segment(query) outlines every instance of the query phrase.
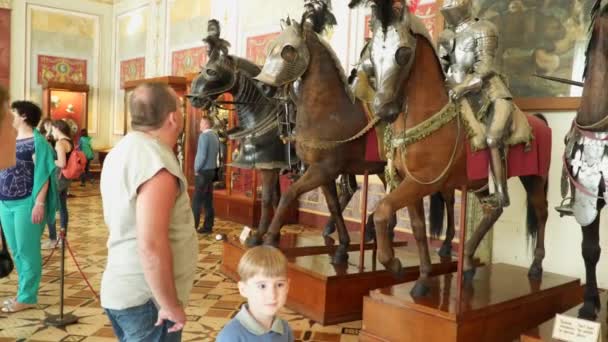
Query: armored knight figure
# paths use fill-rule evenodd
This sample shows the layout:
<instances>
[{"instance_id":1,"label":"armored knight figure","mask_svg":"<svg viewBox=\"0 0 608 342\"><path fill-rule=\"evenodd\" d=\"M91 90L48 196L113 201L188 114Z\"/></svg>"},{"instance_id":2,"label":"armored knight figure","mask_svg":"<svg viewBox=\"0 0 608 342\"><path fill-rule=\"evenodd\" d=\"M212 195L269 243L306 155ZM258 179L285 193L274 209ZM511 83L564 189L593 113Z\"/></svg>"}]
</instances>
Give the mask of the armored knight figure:
<instances>
[{"instance_id":1,"label":"armored knight figure","mask_svg":"<svg viewBox=\"0 0 608 342\"><path fill-rule=\"evenodd\" d=\"M510 123L514 107L511 94L501 77L495 70L495 61L498 39L498 33L496 27L488 21L472 17L471 0L446 0L441 10L448 27L439 37L438 52L446 73L446 81L450 88L450 96L461 105L465 121L477 123L478 127L469 127L473 130L479 130L478 136L485 137L485 141L478 142L477 145L487 145L490 152L490 167L496 190L488 204L497 207L505 207L509 205L506 168L505 143L507 128ZM466 116L474 119L468 121ZM476 145L473 140L472 145Z\"/></svg>"}]
</instances>

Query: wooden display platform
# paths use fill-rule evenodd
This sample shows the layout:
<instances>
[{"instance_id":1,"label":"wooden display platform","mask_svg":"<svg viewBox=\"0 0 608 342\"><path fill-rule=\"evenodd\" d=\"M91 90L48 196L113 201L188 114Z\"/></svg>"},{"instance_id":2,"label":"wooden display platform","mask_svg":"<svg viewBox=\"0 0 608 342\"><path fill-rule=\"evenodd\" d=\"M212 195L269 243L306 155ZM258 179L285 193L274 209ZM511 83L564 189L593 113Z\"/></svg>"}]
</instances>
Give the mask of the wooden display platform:
<instances>
[{"instance_id":1,"label":"wooden display platform","mask_svg":"<svg viewBox=\"0 0 608 342\"><path fill-rule=\"evenodd\" d=\"M395 279L376 259L374 251L366 251L363 271L358 268L359 255L359 234L351 233L354 251L349 252L349 265L337 266L330 263L330 257L336 246L305 246L313 241L320 241L314 236L299 236L292 242L282 236L281 243L287 243L289 248L282 247L288 258L288 274L291 284L286 306L324 325L333 324L362 319L363 299L371 290L417 279L419 272L419 259L415 247L405 247L406 242L396 242L403 247L396 247L395 252L405 266L405 279ZM233 239L224 242L221 271L233 280L238 281L237 269L238 261L245 250L241 244ZM434 275L456 271L456 262L448 260L441 261L438 257L433 257L433 265ZM304 251L308 252L315 251L315 255L301 255ZM366 248L372 249L373 244L367 244Z\"/></svg>"},{"instance_id":2,"label":"wooden display platform","mask_svg":"<svg viewBox=\"0 0 608 342\"><path fill-rule=\"evenodd\" d=\"M471 287L464 286L460 303L458 303L458 290L456 274L448 274L432 277L430 282L431 288L429 295L421 299L414 300L409 294L414 282L380 289L371 292L369 297L364 297L363 326L360 336L361 341L395 341L456 342L473 341L510 342L519 337L521 333L543 322L557 313L565 311L580 302L582 294L580 280L546 272L540 281L529 280L526 268L502 264L479 267Z\"/></svg>"},{"instance_id":3,"label":"wooden display platform","mask_svg":"<svg viewBox=\"0 0 608 342\"><path fill-rule=\"evenodd\" d=\"M537 326L523 333L520 338L520 342L557 342L560 341L552 338L552 334L554 323L554 317ZM607 309L605 305L608 299L608 292L604 291L600 293L600 302L602 305L596 321L602 324L601 333L601 341L608 341L608 332ZM565 312L561 313L563 315L577 318L579 309L582 307L582 303ZM584 298L581 296L579 302Z\"/></svg>"},{"instance_id":4,"label":"wooden display platform","mask_svg":"<svg viewBox=\"0 0 608 342\"><path fill-rule=\"evenodd\" d=\"M297 233L289 233L281 234L279 248L287 257L291 257L329 253L333 253L336 249L338 245L338 241L332 237L323 237L320 231L299 234ZM228 272L232 270L236 273L236 267L240 258L247 248L240 242L236 236L231 236L224 242L224 246L222 267L226 267ZM356 232L349 232L351 240L349 251L357 251L360 247L360 233ZM395 241L395 247L400 247L407 246L409 242L402 240ZM374 243L366 243L364 249L369 250L373 249Z\"/></svg>"},{"instance_id":5,"label":"wooden display platform","mask_svg":"<svg viewBox=\"0 0 608 342\"><path fill-rule=\"evenodd\" d=\"M257 198L248 197L243 194L233 193L229 193L225 190L216 190L214 192L214 209L216 217L246 225L253 228L258 226L261 213L261 200ZM285 224L294 224L298 222L298 211L296 206L291 206L285 219ZM273 213L271 209L270 218L272 218ZM191 187L190 192L195 189Z\"/></svg>"}]
</instances>

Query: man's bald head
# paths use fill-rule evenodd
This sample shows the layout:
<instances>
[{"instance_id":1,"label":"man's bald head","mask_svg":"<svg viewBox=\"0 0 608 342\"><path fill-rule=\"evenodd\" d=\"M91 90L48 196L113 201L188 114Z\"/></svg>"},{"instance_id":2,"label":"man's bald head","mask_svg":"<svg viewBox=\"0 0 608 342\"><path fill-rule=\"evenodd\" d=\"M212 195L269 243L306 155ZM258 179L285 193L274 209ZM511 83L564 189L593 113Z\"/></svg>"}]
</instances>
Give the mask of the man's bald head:
<instances>
[{"instance_id":1,"label":"man's bald head","mask_svg":"<svg viewBox=\"0 0 608 342\"><path fill-rule=\"evenodd\" d=\"M161 83L144 83L135 88L130 98L129 105L131 116L131 125L134 130L143 131L147 131L157 129L161 127L169 115L177 110L177 96L174 91L168 85Z\"/></svg>"}]
</instances>

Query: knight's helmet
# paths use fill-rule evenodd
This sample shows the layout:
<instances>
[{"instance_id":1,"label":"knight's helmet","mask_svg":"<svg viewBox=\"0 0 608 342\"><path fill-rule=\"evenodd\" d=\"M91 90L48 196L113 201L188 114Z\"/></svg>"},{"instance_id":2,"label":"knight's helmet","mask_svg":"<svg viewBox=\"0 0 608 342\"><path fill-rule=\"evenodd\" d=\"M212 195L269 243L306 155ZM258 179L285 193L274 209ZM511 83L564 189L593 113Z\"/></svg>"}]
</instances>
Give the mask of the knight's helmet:
<instances>
[{"instance_id":1,"label":"knight's helmet","mask_svg":"<svg viewBox=\"0 0 608 342\"><path fill-rule=\"evenodd\" d=\"M471 0L445 0L443 5L440 10L443 15L445 19L451 26L455 26L469 19L472 15L472 9Z\"/></svg>"}]
</instances>

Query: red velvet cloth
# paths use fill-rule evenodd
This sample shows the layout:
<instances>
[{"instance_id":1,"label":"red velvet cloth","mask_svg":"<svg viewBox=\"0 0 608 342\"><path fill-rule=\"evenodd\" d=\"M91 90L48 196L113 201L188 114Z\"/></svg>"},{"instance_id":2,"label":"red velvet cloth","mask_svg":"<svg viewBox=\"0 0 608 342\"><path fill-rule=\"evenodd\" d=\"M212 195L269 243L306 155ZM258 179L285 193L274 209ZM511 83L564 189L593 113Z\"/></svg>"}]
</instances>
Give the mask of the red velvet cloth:
<instances>
[{"instance_id":1,"label":"red velvet cloth","mask_svg":"<svg viewBox=\"0 0 608 342\"><path fill-rule=\"evenodd\" d=\"M370 162L379 162L384 161L380 157L378 150L378 142L377 137L376 128L371 128L365 135L366 142L365 161Z\"/></svg>"},{"instance_id":2,"label":"red velvet cloth","mask_svg":"<svg viewBox=\"0 0 608 342\"><path fill-rule=\"evenodd\" d=\"M533 130L534 138L531 143L531 150L527 152L524 151L524 144L518 144L509 148L507 163L508 171L508 177L534 175L547 176L550 164L551 154L551 129L540 119L531 115L526 116ZM472 153L468 139L466 143L467 155L467 173L469 180L476 180L488 178L489 168L489 151L486 149Z\"/></svg>"}]
</instances>

